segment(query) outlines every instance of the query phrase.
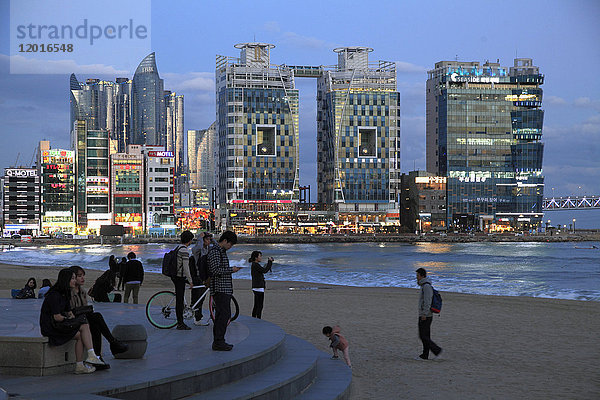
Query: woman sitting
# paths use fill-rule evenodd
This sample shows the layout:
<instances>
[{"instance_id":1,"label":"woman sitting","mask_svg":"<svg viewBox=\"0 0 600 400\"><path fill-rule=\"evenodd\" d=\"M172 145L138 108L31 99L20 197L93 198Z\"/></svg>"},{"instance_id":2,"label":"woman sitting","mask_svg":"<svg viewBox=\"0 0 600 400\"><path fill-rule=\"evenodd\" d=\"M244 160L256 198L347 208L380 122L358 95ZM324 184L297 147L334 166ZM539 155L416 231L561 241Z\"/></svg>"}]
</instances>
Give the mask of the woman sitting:
<instances>
[{"instance_id":1,"label":"woman sitting","mask_svg":"<svg viewBox=\"0 0 600 400\"><path fill-rule=\"evenodd\" d=\"M72 270L66 268L59 271L58 279L48 292L45 297L41 310L40 319L40 326L42 335L48 337L50 346L58 346L64 344L73 339L76 340L75 348L76 362L75 374L91 373L95 371L94 365L103 365L104 363L98 358L93 349L91 335L87 321L85 319L79 326L75 325L71 327L61 326L61 322L75 318L71 310L70 304L71 292L76 284L76 277ZM85 361L89 366L84 364L83 356L84 347L88 349Z\"/></svg>"},{"instance_id":2,"label":"woman sitting","mask_svg":"<svg viewBox=\"0 0 600 400\"><path fill-rule=\"evenodd\" d=\"M42 287L39 289L38 294L38 298L41 299L45 297L45 295L51 287L52 285L50 280L48 279L43 279L42 283Z\"/></svg>"},{"instance_id":3,"label":"woman sitting","mask_svg":"<svg viewBox=\"0 0 600 400\"><path fill-rule=\"evenodd\" d=\"M34 289L38 286L37 285L35 278L31 277L27 282L23 289L20 290L17 294L15 298L20 299L29 299L31 298L35 299L36 297Z\"/></svg>"}]
</instances>

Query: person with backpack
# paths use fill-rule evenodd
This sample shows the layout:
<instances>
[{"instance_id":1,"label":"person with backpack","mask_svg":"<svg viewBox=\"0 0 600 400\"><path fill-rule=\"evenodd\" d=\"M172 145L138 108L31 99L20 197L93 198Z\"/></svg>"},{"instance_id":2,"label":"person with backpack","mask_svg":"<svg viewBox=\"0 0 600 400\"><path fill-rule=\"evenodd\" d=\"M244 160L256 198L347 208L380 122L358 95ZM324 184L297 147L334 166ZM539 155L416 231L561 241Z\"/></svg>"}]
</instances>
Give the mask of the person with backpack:
<instances>
[{"instance_id":1,"label":"person with backpack","mask_svg":"<svg viewBox=\"0 0 600 400\"><path fill-rule=\"evenodd\" d=\"M233 291L232 273L238 272L241 268L236 266L231 268L226 252L232 248L237 242L237 235L231 231L224 231L217 244L209 251L207 259L208 263L208 268L211 276L210 285L210 289L215 305L215 315L213 329L213 340L212 349L215 351L231 351L234 346L225 342L225 336L228 324L231 317L231 298Z\"/></svg>"},{"instance_id":2,"label":"person with backpack","mask_svg":"<svg viewBox=\"0 0 600 400\"><path fill-rule=\"evenodd\" d=\"M191 328L184 323L183 316L185 285L187 282L191 289L194 285L189 266L189 251L188 247L192 242L194 235L188 230L182 232L180 237L181 245L176 248L176 274L170 277L175 287L176 303L177 330L190 330Z\"/></svg>"},{"instance_id":3,"label":"person with backpack","mask_svg":"<svg viewBox=\"0 0 600 400\"><path fill-rule=\"evenodd\" d=\"M193 304L201 297L208 288L209 280L208 271L207 256L211 248L217 244L210 232L202 232L198 234L199 239L195 246L192 249L192 257L190 257L190 272L195 286L200 285L205 285L205 288L192 289L191 302ZM194 324L198 326L209 326L210 316L203 320L202 307L204 299L202 299L194 316Z\"/></svg>"},{"instance_id":4,"label":"person with backpack","mask_svg":"<svg viewBox=\"0 0 600 400\"><path fill-rule=\"evenodd\" d=\"M427 275L427 271L423 268L416 269L416 277L418 285L421 287L418 312L419 316L418 324L419 336L423 346L423 352L415 359L420 360L428 360L430 351L434 354L434 358L438 358L443 350L438 345L431 340L430 334L433 317L432 304L434 296L434 290L431 283L431 279Z\"/></svg>"}]
</instances>

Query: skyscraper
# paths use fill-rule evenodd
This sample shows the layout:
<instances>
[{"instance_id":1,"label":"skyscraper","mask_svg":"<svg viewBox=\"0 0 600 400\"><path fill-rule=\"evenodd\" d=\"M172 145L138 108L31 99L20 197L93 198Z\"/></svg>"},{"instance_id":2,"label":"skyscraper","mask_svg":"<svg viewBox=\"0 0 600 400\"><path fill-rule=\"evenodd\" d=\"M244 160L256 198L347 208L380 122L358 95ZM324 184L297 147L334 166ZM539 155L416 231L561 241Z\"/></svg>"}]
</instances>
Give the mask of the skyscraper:
<instances>
[{"instance_id":1,"label":"skyscraper","mask_svg":"<svg viewBox=\"0 0 600 400\"><path fill-rule=\"evenodd\" d=\"M166 145L165 130L166 132L165 113L164 90L163 80L159 76L155 58L155 53L153 52L143 59L136 70L132 83L132 126L130 144Z\"/></svg>"},{"instance_id":2,"label":"skyscraper","mask_svg":"<svg viewBox=\"0 0 600 400\"><path fill-rule=\"evenodd\" d=\"M167 151L172 151L175 155L176 174L181 174L185 172L185 162L186 158L185 154L184 137L184 99L183 95L178 95L170 91L165 91L164 95L166 110L166 145Z\"/></svg>"},{"instance_id":3,"label":"skyscraper","mask_svg":"<svg viewBox=\"0 0 600 400\"><path fill-rule=\"evenodd\" d=\"M297 201L299 197L299 167L298 152L299 130L298 91L295 87L293 70L284 65L270 65L270 51L275 45L263 43L242 43L234 46L240 50L240 58L217 56L216 65L216 106L218 146L219 151L218 164L219 185L218 190L218 199L221 204L237 201Z\"/></svg>"},{"instance_id":4,"label":"skyscraper","mask_svg":"<svg viewBox=\"0 0 600 400\"><path fill-rule=\"evenodd\" d=\"M400 186L400 95L396 88L396 68L393 62L380 61L370 64L367 55L373 50L365 47L346 47L333 50L338 54L338 63L336 67L324 70L317 83L317 159L318 203L339 203L339 210L373 211L397 208Z\"/></svg>"},{"instance_id":5,"label":"skyscraper","mask_svg":"<svg viewBox=\"0 0 600 400\"><path fill-rule=\"evenodd\" d=\"M540 86L544 83L544 77L529 58L514 59L514 66L509 69L501 66L499 62L485 62L482 66L477 62L441 61L428 73L426 100L427 171L440 176L447 176L448 224L457 228L469 229L474 228L496 230L535 227L540 223L542 216L543 182L542 169L543 145L541 141L544 112L541 108L543 91Z\"/></svg>"}]
</instances>

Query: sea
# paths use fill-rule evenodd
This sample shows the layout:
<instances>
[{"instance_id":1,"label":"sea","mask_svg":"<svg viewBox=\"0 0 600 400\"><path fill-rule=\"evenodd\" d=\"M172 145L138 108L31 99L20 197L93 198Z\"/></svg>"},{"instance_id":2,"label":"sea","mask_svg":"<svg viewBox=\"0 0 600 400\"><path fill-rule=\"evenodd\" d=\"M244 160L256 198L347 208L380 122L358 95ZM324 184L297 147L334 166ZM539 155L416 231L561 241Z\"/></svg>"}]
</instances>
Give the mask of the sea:
<instances>
[{"instance_id":1,"label":"sea","mask_svg":"<svg viewBox=\"0 0 600 400\"><path fill-rule=\"evenodd\" d=\"M354 286L415 288L415 269L424 267L431 276L435 286L439 291L488 295L537 297L591 301L600 301L600 242L563 242L559 243L519 242L478 242L474 243L335 243L300 244L238 244L228 251L231 266L249 267L247 260L253 250L261 250L265 261L267 256L275 259L272 271L265 276L268 281L293 281ZM18 247L0 252L0 263L43 266L62 266L79 265L88 269L107 270L109 255L122 257L132 250L142 262L146 271L160 272L162 257L173 245L153 243L136 245L59 245L40 247ZM235 278L250 279L250 268L245 268L235 274ZM39 276L39 280L53 277Z\"/></svg>"}]
</instances>

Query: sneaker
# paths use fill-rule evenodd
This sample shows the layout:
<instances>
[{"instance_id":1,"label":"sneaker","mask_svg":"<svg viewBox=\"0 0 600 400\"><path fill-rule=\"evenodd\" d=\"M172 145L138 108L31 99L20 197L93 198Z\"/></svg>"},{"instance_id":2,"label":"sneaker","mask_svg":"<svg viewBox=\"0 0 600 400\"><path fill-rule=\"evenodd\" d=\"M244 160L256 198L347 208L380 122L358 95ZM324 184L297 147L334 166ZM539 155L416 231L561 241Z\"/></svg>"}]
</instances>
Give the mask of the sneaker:
<instances>
[{"instance_id":1,"label":"sneaker","mask_svg":"<svg viewBox=\"0 0 600 400\"><path fill-rule=\"evenodd\" d=\"M97 371L102 370L110 369L110 365L105 362L102 357L101 355L99 358L104 364L102 365L96 365L95 368Z\"/></svg>"},{"instance_id":2,"label":"sneaker","mask_svg":"<svg viewBox=\"0 0 600 400\"><path fill-rule=\"evenodd\" d=\"M75 372L73 373L78 374L87 374L92 373L96 371L96 368L93 366L88 366L84 364L76 364Z\"/></svg>"},{"instance_id":3,"label":"sneaker","mask_svg":"<svg viewBox=\"0 0 600 400\"><path fill-rule=\"evenodd\" d=\"M104 365L104 363L100 358L96 356L92 356L88 354L88 356L84 361L84 363L86 363L94 365Z\"/></svg>"},{"instance_id":4,"label":"sneaker","mask_svg":"<svg viewBox=\"0 0 600 400\"><path fill-rule=\"evenodd\" d=\"M213 343L212 348L212 350L217 351L231 351L233 347L234 346L226 343L221 344L217 344Z\"/></svg>"},{"instance_id":5,"label":"sneaker","mask_svg":"<svg viewBox=\"0 0 600 400\"><path fill-rule=\"evenodd\" d=\"M176 328L178 330L191 330L191 328L184 323L180 323L182 324L178 324Z\"/></svg>"},{"instance_id":6,"label":"sneaker","mask_svg":"<svg viewBox=\"0 0 600 400\"><path fill-rule=\"evenodd\" d=\"M420 356L415 357L415 360L420 361L428 361L428 358L426 358L422 355L418 355Z\"/></svg>"},{"instance_id":7,"label":"sneaker","mask_svg":"<svg viewBox=\"0 0 600 400\"><path fill-rule=\"evenodd\" d=\"M332 360L336 360L339 359L339 356L333 355L331 358Z\"/></svg>"},{"instance_id":8,"label":"sneaker","mask_svg":"<svg viewBox=\"0 0 600 400\"><path fill-rule=\"evenodd\" d=\"M111 342L110 347L111 351L113 355L114 355L126 352L129 348L128 344L118 341L116 341L112 343Z\"/></svg>"},{"instance_id":9,"label":"sneaker","mask_svg":"<svg viewBox=\"0 0 600 400\"><path fill-rule=\"evenodd\" d=\"M194 325L199 326L205 326L209 325L209 319L200 319L198 320L194 320Z\"/></svg>"},{"instance_id":10,"label":"sneaker","mask_svg":"<svg viewBox=\"0 0 600 400\"><path fill-rule=\"evenodd\" d=\"M439 354L434 354L433 358L434 360L438 360L441 359L442 351L444 350L440 349L441 350L437 353Z\"/></svg>"}]
</instances>

